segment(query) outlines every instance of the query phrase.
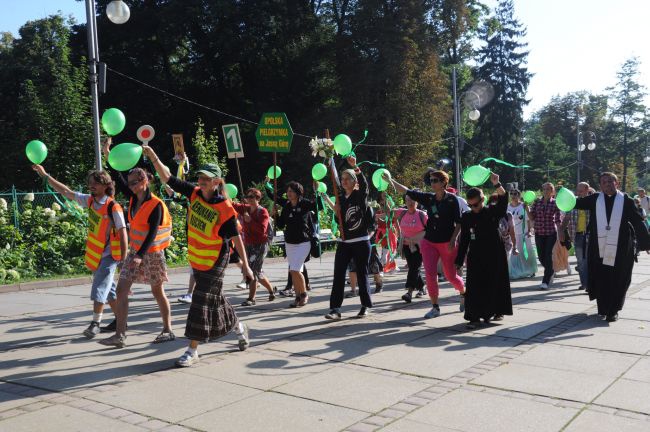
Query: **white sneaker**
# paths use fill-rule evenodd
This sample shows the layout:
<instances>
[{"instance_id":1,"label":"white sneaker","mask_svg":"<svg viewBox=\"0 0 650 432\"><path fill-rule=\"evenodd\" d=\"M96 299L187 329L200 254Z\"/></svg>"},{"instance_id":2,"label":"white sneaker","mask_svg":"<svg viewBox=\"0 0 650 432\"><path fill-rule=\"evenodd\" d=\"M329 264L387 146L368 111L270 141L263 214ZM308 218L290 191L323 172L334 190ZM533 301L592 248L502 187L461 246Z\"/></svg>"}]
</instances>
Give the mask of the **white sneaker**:
<instances>
[{"instance_id":1,"label":"white sneaker","mask_svg":"<svg viewBox=\"0 0 650 432\"><path fill-rule=\"evenodd\" d=\"M176 367L189 367L199 361L199 356L197 351L194 351L194 354L190 353L190 351L186 351L175 363Z\"/></svg>"},{"instance_id":2,"label":"white sneaker","mask_svg":"<svg viewBox=\"0 0 650 432\"><path fill-rule=\"evenodd\" d=\"M539 287L541 291L542 290L547 290L549 289L549 285L545 283L541 283Z\"/></svg>"},{"instance_id":3,"label":"white sneaker","mask_svg":"<svg viewBox=\"0 0 650 432\"><path fill-rule=\"evenodd\" d=\"M244 351L250 346L249 329L248 325L244 323L243 324L243 331L241 335L239 335L238 346L240 351Z\"/></svg>"},{"instance_id":4,"label":"white sneaker","mask_svg":"<svg viewBox=\"0 0 650 432\"><path fill-rule=\"evenodd\" d=\"M567 273L568 275L572 275L573 273L571 266L570 265L567 269Z\"/></svg>"},{"instance_id":5,"label":"white sneaker","mask_svg":"<svg viewBox=\"0 0 650 432\"><path fill-rule=\"evenodd\" d=\"M431 309L428 313L425 314L424 318L426 319L430 319L435 318L440 316L440 309L434 306Z\"/></svg>"},{"instance_id":6,"label":"white sneaker","mask_svg":"<svg viewBox=\"0 0 650 432\"><path fill-rule=\"evenodd\" d=\"M237 283L236 287L242 289L246 289L248 286L245 280L243 280L238 284Z\"/></svg>"},{"instance_id":7,"label":"white sneaker","mask_svg":"<svg viewBox=\"0 0 650 432\"><path fill-rule=\"evenodd\" d=\"M186 304L191 304L192 298L192 294L187 294L180 296L177 300L178 302Z\"/></svg>"}]
</instances>

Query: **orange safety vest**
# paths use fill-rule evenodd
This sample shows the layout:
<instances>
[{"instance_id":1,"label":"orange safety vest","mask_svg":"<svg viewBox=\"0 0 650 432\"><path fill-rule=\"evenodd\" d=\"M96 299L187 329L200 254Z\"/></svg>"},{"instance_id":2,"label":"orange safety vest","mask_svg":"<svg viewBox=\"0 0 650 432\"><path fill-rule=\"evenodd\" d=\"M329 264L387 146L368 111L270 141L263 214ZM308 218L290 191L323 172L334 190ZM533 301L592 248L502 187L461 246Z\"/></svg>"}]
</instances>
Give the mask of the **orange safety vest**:
<instances>
[{"instance_id":1,"label":"orange safety vest","mask_svg":"<svg viewBox=\"0 0 650 432\"><path fill-rule=\"evenodd\" d=\"M112 218L109 213L113 211L122 212L122 207L109 196L106 201L98 211L93 208L93 197L90 197L88 203L88 219L89 223L85 254L85 264L92 272L97 270L103 253L106 246L107 231ZM120 244L120 241L113 223L109 234L110 248L111 254L114 260L118 261L122 260Z\"/></svg>"},{"instance_id":2,"label":"orange safety vest","mask_svg":"<svg viewBox=\"0 0 650 432\"><path fill-rule=\"evenodd\" d=\"M144 202L133 217L130 209L133 208L133 198L130 199L128 216L128 220L130 225L130 241L129 245L132 250L138 251L142 245L149 231L149 225L148 220L150 215L160 202L163 212L162 220L158 228L157 234L146 253L161 251L168 247L171 242L172 221L167 207L162 200L152 194L150 199Z\"/></svg>"},{"instance_id":3,"label":"orange safety vest","mask_svg":"<svg viewBox=\"0 0 650 432\"><path fill-rule=\"evenodd\" d=\"M222 246L223 240L219 235L219 231L224 222L237 215L230 201L226 200L217 204L212 204L208 203L198 195L199 188L197 186L191 195L188 213L188 259L192 268L196 270L205 271L210 270L215 264L219 257Z\"/></svg>"}]
</instances>

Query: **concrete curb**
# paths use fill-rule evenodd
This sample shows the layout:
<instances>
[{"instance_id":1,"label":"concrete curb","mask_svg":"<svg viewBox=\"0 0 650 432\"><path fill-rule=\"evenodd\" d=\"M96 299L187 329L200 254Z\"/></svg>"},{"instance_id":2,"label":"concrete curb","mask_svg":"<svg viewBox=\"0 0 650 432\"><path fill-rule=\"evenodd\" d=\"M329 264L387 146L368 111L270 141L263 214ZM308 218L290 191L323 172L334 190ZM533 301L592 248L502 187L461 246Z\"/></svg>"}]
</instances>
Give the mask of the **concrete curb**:
<instances>
[{"instance_id":1,"label":"concrete curb","mask_svg":"<svg viewBox=\"0 0 650 432\"><path fill-rule=\"evenodd\" d=\"M46 280L35 281L5 285L0 285L0 293L6 293L27 291L31 291L41 289L47 289L64 287L87 284L91 284L92 280L92 276L83 276L85 277L80 277L64 279ZM187 272L189 272L188 267L185 266L181 267L167 268L167 274L177 274ZM273 258L268 258L264 261L270 263L283 261L287 258L281 257L275 257ZM333 253L327 253L322 255L324 257Z\"/></svg>"}]
</instances>

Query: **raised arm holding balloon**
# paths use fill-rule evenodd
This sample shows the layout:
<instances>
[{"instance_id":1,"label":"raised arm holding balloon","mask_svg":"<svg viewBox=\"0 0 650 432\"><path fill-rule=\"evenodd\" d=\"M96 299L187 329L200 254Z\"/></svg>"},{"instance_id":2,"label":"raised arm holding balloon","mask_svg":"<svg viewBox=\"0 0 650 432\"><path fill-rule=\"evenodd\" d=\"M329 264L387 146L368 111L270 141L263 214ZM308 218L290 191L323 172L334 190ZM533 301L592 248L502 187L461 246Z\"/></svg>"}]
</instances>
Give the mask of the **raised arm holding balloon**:
<instances>
[{"instance_id":1,"label":"raised arm holding balloon","mask_svg":"<svg viewBox=\"0 0 650 432\"><path fill-rule=\"evenodd\" d=\"M143 145L143 152L152 162L162 181L168 184L172 189L188 198L190 203L187 216L188 232L188 259L192 267L196 284L192 297L192 302L187 319L185 335L190 341L188 348L175 363L180 367L188 367L199 360L198 345L223 336L233 330L238 334L239 350L245 350L249 346L248 327L239 320L232 306L223 294L223 281L225 270L228 264L230 251L228 239L232 239L234 246L242 260L242 273L247 281L253 279L245 248L237 227L237 214L230 201L218 193L223 181L220 167L215 163L205 164L197 170L198 186L170 175L168 169L159 159L152 148Z\"/></svg>"},{"instance_id":2,"label":"raised arm holding balloon","mask_svg":"<svg viewBox=\"0 0 650 432\"><path fill-rule=\"evenodd\" d=\"M105 304L109 304L116 314L116 287L114 281L114 276L117 266L127 255L128 240L124 218L121 206L113 199L114 187L111 177L106 171L91 171L87 178L90 194L85 194L72 191L69 187L51 177L41 165L36 164L31 167L40 177L45 178L49 185L68 199L74 201L84 208L88 208L88 222L89 226L84 257L87 268L93 272L92 288L90 297L93 302L93 317L91 323L83 333L88 339L93 338L99 333Z\"/></svg>"},{"instance_id":3,"label":"raised arm holding balloon","mask_svg":"<svg viewBox=\"0 0 650 432\"><path fill-rule=\"evenodd\" d=\"M424 239L420 243L421 253L426 276L427 288L432 305L432 309L424 317L428 319L440 316L440 308L438 303L439 289L437 280L438 270L438 261L441 260L445 277L461 295L460 304L460 310L464 312L464 282L457 272L454 262L457 252L456 239L460 229L461 212L457 198L445 190L450 177L443 171L435 170L428 173L433 193L410 190L395 180L385 175L384 179L391 182L398 193L404 193L412 199L423 205L426 209L428 217Z\"/></svg>"}]
</instances>

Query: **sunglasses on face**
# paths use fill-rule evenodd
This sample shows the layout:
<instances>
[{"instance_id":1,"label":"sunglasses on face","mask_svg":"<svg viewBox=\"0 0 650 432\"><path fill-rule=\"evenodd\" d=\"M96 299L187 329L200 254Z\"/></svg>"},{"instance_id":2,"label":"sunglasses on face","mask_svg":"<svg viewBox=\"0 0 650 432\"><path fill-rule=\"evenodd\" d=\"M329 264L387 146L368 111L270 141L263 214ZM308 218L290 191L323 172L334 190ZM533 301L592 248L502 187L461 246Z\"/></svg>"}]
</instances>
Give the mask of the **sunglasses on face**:
<instances>
[{"instance_id":1,"label":"sunglasses on face","mask_svg":"<svg viewBox=\"0 0 650 432\"><path fill-rule=\"evenodd\" d=\"M472 203L468 203L468 205L472 208L477 208L483 203L479 201L480 202Z\"/></svg>"},{"instance_id":2,"label":"sunglasses on face","mask_svg":"<svg viewBox=\"0 0 650 432\"><path fill-rule=\"evenodd\" d=\"M432 184L437 183L441 183L441 180L435 177L431 177L431 179L430 180Z\"/></svg>"},{"instance_id":3,"label":"sunglasses on face","mask_svg":"<svg viewBox=\"0 0 650 432\"><path fill-rule=\"evenodd\" d=\"M132 187L137 185L143 181L141 178L140 180L137 180L129 181L128 184L131 188Z\"/></svg>"},{"instance_id":4,"label":"sunglasses on face","mask_svg":"<svg viewBox=\"0 0 650 432\"><path fill-rule=\"evenodd\" d=\"M512 193L511 191L510 196L519 196L519 193L513 192Z\"/></svg>"}]
</instances>

